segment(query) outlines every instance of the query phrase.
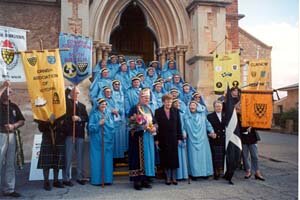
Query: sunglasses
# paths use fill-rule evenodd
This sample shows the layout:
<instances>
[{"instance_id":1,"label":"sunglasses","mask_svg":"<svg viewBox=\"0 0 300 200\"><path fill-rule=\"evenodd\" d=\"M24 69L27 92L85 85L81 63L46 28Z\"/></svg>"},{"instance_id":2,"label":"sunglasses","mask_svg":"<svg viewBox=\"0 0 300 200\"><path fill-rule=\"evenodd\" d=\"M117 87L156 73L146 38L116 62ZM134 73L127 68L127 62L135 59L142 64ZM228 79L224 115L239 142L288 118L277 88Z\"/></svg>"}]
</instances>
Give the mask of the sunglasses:
<instances>
[{"instance_id":1,"label":"sunglasses","mask_svg":"<svg viewBox=\"0 0 300 200\"><path fill-rule=\"evenodd\" d=\"M115 83L114 85L121 85L119 83Z\"/></svg>"}]
</instances>

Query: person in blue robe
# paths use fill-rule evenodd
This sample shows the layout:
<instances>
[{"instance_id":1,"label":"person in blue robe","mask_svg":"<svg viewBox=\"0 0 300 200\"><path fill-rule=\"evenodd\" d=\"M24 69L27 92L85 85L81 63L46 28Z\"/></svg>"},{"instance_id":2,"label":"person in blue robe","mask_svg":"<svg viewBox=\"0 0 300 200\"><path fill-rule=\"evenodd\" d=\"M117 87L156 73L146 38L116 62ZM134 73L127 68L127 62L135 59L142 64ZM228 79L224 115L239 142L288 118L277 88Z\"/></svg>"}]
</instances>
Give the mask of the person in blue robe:
<instances>
[{"instance_id":1,"label":"person in blue robe","mask_svg":"<svg viewBox=\"0 0 300 200\"><path fill-rule=\"evenodd\" d=\"M140 78L140 87L142 88L146 88L145 82L145 78L143 73L139 73L135 76L139 78Z\"/></svg>"},{"instance_id":2,"label":"person in blue robe","mask_svg":"<svg viewBox=\"0 0 300 200\"><path fill-rule=\"evenodd\" d=\"M123 62L126 62L125 56L123 55L118 55L118 62L119 64Z\"/></svg>"},{"instance_id":3,"label":"person in blue robe","mask_svg":"<svg viewBox=\"0 0 300 200\"><path fill-rule=\"evenodd\" d=\"M134 60L129 60L128 59L127 64L129 71L129 75L130 79L134 77L138 74L138 70L137 68Z\"/></svg>"},{"instance_id":4,"label":"person in blue robe","mask_svg":"<svg viewBox=\"0 0 300 200\"><path fill-rule=\"evenodd\" d=\"M108 112L106 108L108 103L103 99L101 98L97 100L98 107L91 110L88 126L89 135L90 139L90 172L91 178L90 180L92 185L109 184L113 184L113 134L114 124L112 114Z\"/></svg>"},{"instance_id":5,"label":"person in blue robe","mask_svg":"<svg viewBox=\"0 0 300 200\"><path fill-rule=\"evenodd\" d=\"M100 71L101 75L99 78L94 80L90 87L90 98L93 104L94 104L98 97L99 97L103 94L102 91L103 87L108 86L106 87L111 87L111 79L109 77L109 70L106 68L105 68Z\"/></svg>"},{"instance_id":6,"label":"person in blue robe","mask_svg":"<svg viewBox=\"0 0 300 200\"><path fill-rule=\"evenodd\" d=\"M185 82L182 86L182 91L180 95L180 98L187 106L192 99L192 96L195 91L195 90L189 83Z\"/></svg>"},{"instance_id":7,"label":"person in blue robe","mask_svg":"<svg viewBox=\"0 0 300 200\"><path fill-rule=\"evenodd\" d=\"M180 101L181 109L185 112L187 108L187 107L185 103L179 98L179 92L177 88L172 88L169 93L173 96L173 99L178 99L179 103Z\"/></svg>"},{"instance_id":8,"label":"person in blue robe","mask_svg":"<svg viewBox=\"0 0 300 200\"><path fill-rule=\"evenodd\" d=\"M129 116L130 121L136 121L136 116L139 115L143 116L143 124L135 126L130 129L129 136L129 148L128 152L129 156L129 174L130 180L134 182L134 187L136 190L140 190L143 188L151 188L149 181L149 177L155 176L154 141L154 136L156 133L156 123L152 112L148 105L150 100L150 89L143 89L140 93L139 97L139 101L136 105L131 108Z\"/></svg>"},{"instance_id":9,"label":"person in blue robe","mask_svg":"<svg viewBox=\"0 0 300 200\"><path fill-rule=\"evenodd\" d=\"M115 79L120 81L122 86L122 89L124 93L128 91L127 90L131 87L131 81L129 77L129 71L127 65L127 63L125 62L123 62L119 64L119 69L116 74L115 77Z\"/></svg>"},{"instance_id":10,"label":"person in blue robe","mask_svg":"<svg viewBox=\"0 0 300 200\"><path fill-rule=\"evenodd\" d=\"M179 99L174 99L173 102L173 107L177 108L179 111L181 123L182 135L182 142L178 143L178 153L179 167L177 170L177 179L179 180L183 180L188 179L188 175L187 160L186 137L186 133L184 129L183 123L183 119L185 114L185 111L181 110L180 107L181 106L179 101L177 100Z\"/></svg>"},{"instance_id":11,"label":"person in blue robe","mask_svg":"<svg viewBox=\"0 0 300 200\"><path fill-rule=\"evenodd\" d=\"M107 61L105 60L100 60L93 69L92 71L93 79L93 80L98 79L98 75L99 77L101 73L100 72L103 68L107 68Z\"/></svg>"},{"instance_id":12,"label":"person in blue robe","mask_svg":"<svg viewBox=\"0 0 300 200\"><path fill-rule=\"evenodd\" d=\"M143 60L144 59L139 58L138 59L137 58L135 62L138 72L139 73L143 73L144 76L146 73L146 66Z\"/></svg>"},{"instance_id":13,"label":"person in blue robe","mask_svg":"<svg viewBox=\"0 0 300 200\"><path fill-rule=\"evenodd\" d=\"M109 60L107 62L107 68L109 69L110 73L110 78L113 79L114 79L114 78L116 74L119 69L119 64L117 58L117 56L115 55L111 55Z\"/></svg>"},{"instance_id":14,"label":"person in blue robe","mask_svg":"<svg viewBox=\"0 0 300 200\"><path fill-rule=\"evenodd\" d=\"M141 89L140 86L140 79L138 77L134 77L130 80L132 80L132 87L129 88L125 94L125 114L127 117L129 113L131 108L137 104L139 99L139 94Z\"/></svg>"},{"instance_id":15,"label":"person in blue robe","mask_svg":"<svg viewBox=\"0 0 300 200\"><path fill-rule=\"evenodd\" d=\"M182 86L184 82L182 78L181 79L180 74L174 74L171 81L170 82L166 82L165 84L165 88L168 92L171 88L177 88L179 92L180 96L182 92Z\"/></svg>"},{"instance_id":16,"label":"person in blue robe","mask_svg":"<svg viewBox=\"0 0 300 200\"><path fill-rule=\"evenodd\" d=\"M205 111L207 115L208 114L208 110L203 97L202 95L199 94L201 93L195 92L192 94L192 100L193 100L199 103L197 104L200 105L201 105L205 107ZM201 111L201 107L198 106L198 107Z\"/></svg>"},{"instance_id":17,"label":"person in blue robe","mask_svg":"<svg viewBox=\"0 0 300 200\"><path fill-rule=\"evenodd\" d=\"M156 109L162 106L163 105L162 101L162 97L166 92L165 93L163 86L162 88L162 83L159 81L155 81L153 85L153 90L152 88L153 95L156 100L156 106L155 110Z\"/></svg>"},{"instance_id":18,"label":"person in blue robe","mask_svg":"<svg viewBox=\"0 0 300 200\"><path fill-rule=\"evenodd\" d=\"M146 74L144 83L145 87L150 87L150 89L153 85L153 84L156 80L158 76L157 75L155 71L155 68L151 67L148 67L146 71L147 71Z\"/></svg>"},{"instance_id":19,"label":"person in blue robe","mask_svg":"<svg viewBox=\"0 0 300 200\"><path fill-rule=\"evenodd\" d=\"M162 78L163 78L165 82L169 82L171 81L174 74L179 74L179 72L176 65L176 61L174 61L168 60L164 65L162 73Z\"/></svg>"},{"instance_id":20,"label":"person in blue robe","mask_svg":"<svg viewBox=\"0 0 300 200\"><path fill-rule=\"evenodd\" d=\"M152 61L149 63L149 67L153 67L154 68L157 75L157 77L161 77L162 75L162 70L163 72L162 66L159 61L154 61L156 60Z\"/></svg>"},{"instance_id":21,"label":"person in blue robe","mask_svg":"<svg viewBox=\"0 0 300 200\"><path fill-rule=\"evenodd\" d=\"M187 141L188 163L188 169L189 173L192 177L192 179L196 179L197 177L201 177L206 178L214 173L213 172L212 158L211 151L208 136L212 136L215 135L213 128L209 121L207 119L204 105L198 105L197 102L192 100L189 104L189 107L186 112L187 112L183 119L184 123L184 129L187 135ZM200 107L202 109L197 109Z\"/></svg>"},{"instance_id":22,"label":"person in blue robe","mask_svg":"<svg viewBox=\"0 0 300 200\"><path fill-rule=\"evenodd\" d=\"M126 130L125 105L124 107L124 95L123 93L121 84L119 80L113 80L112 83L112 98L114 99L115 103L115 107L119 112L119 117L114 119L114 158L124 158L124 154L128 149L128 133Z\"/></svg>"}]
</instances>

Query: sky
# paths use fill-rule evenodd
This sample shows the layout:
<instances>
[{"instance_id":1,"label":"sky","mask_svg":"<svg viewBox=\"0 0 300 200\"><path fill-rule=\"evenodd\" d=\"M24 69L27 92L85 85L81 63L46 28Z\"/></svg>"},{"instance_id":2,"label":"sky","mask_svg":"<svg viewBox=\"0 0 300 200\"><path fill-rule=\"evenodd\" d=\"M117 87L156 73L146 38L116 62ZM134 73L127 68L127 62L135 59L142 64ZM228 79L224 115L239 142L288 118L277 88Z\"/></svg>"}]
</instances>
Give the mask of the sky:
<instances>
[{"instance_id":1,"label":"sky","mask_svg":"<svg viewBox=\"0 0 300 200\"><path fill-rule=\"evenodd\" d=\"M270 46L272 46L271 62L272 70L272 85L274 89L290 85L299 82L299 8L299 4L298 0L238 0L239 6L239 14L243 14L246 16L239 20L239 26L244 29L258 39Z\"/></svg>"}]
</instances>

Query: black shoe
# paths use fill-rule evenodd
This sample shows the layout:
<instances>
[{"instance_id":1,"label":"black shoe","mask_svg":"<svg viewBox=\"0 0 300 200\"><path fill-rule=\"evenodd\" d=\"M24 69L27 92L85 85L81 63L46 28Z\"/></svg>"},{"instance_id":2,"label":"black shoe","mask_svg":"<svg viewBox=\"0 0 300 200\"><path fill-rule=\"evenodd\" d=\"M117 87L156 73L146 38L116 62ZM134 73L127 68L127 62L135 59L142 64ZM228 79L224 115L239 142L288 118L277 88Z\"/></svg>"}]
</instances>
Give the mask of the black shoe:
<instances>
[{"instance_id":1,"label":"black shoe","mask_svg":"<svg viewBox=\"0 0 300 200\"><path fill-rule=\"evenodd\" d=\"M214 180L219 180L219 178L220 176L215 175L214 178Z\"/></svg>"},{"instance_id":2,"label":"black shoe","mask_svg":"<svg viewBox=\"0 0 300 200\"><path fill-rule=\"evenodd\" d=\"M85 185L86 183L86 181L84 180L77 180L75 181L81 185Z\"/></svg>"},{"instance_id":3,"label":"black shoe","mask_svg":"<svg viewBox=\"0 0 300 200\"><path fill-rule=\"evenodd\" d=\"M191 180L196 181L197 181L197 178L192 176L191 175Z\"/></svg>"},{"instance_id":4,"label":"black shoe","mask_svg":"<svg viewBox=\"0 0 300 200\"><path fill-rule=\"evenodd\" d=\"M250 178L252 174L251 173L247 176L246 174L244 177L245 179L249 179Z\"/></svg>"},{"instance_id":5,"label":"black shoe","mask_svg":"<svg viewBox=\"0 0 300 200\"><path fill-rule=\"evenodd\" d=\"M256 175L255 174L255 179L263 181L265 181L264 177Z\"/></svg>"},{"instance_id":6,"label":"black shoe","mask_svg":"<svg viewBox=\"0 0 300 200\"><path fill-rule=\"evenodd\" d=\"M60 188L64 188L63 184L59 181L54 181L53 183L53 187Z\"/></svg>"},{"instance_id":7,"label":"black shoe","mask_svg":"<svg viewBox=\"0 0 300 200\"><path fill-rule=\"evenodd\" d=\"M178 182L176 180L172 180L172 184L174 185L178 185Z\"/></svg>"},{"instance_id":8,"label":"black shoe","mask_svg":"<svg viewBox=\"0 0 300 200\"><path fill-rule=\"evenodd\" d=\"M52 189L50 185L50 182L48 181L44 181L44 188L46 191L50 191Z\"/></svg>"},{"instance_id":9,"label":"black shoe","mask_svg":"<svg viewBox=\"0 0 300 200\"><path fill-rule=\"evenodd\" d=\"M63 181L63 184L70 187L74 186L74 184L70 181Z\"/></svg>"},{"instance_id":10,"label":"black shoe","mask_svg":"<svg viewBox=\"0 0 300 200\"><path fill-rule=\"evenodd\" d=\"M135 183L134 184L134 189L138 190L142 190L141 184Z\"/></svg>"},{"instance_id":11,"label":"black shoe","mask_svg":"<svg viewBox=\"0 0 300 200\"><path fill-rule=\"evenodd\" d=\"M5 196L14 197L16 198L21 197L21 194L15 191L10 193L6 193L2 194Z\"/></svg>"},{"instance_id":12,"label":"black shoe","mask_svg":"<svg viewBox=\"0 0 300 200\"><path fill-rule=\"evenodd\" d=\"M144 189L145 188L151 189L152 187L149 183L148 181L143 181L141 185Z\"/></svg>"},{"instance_id":13,"label":"black shoe","mask_svg":"<svg viewBox=\"0 0 300 200\"><path fill-rule=\"evenodd\" d=\"M234 183L230 180L228 182L230 185L234 185Z\"/></svg>"}]
</instances>

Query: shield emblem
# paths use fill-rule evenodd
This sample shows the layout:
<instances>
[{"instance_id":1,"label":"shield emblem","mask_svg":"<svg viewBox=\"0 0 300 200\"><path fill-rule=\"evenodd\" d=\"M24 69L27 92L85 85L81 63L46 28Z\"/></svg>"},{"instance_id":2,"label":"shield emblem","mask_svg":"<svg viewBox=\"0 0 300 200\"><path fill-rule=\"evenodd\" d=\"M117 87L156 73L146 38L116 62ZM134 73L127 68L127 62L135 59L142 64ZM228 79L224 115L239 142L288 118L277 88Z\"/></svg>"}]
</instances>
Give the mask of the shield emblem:
<instances>
[{"instance_id":1,"label":"shield emblem","mask_svg":"<svg viewBox=\"0 0 300 200\"><path fill-rule=\"evenodd\" d=\"M86 71L88 64L89 63L77 63L77 67L80 73L84 73Z\"/></svg>"},{"instance_id":2,"label":"shield emblem","mask_svg":"<svg viewBox=\"0 0 300 200\"><path fill-rule=\"evenodd\" d=\"M232 64L232 69L235 70L239 69L238 68L238 67L235 63L233 66Z\"/></svg>"},{"instance_id":3,"label":"shield emblem","mask_svg":"<svg viewBox=\"0 0 300 200\"><path fill-rule=\"evenodd\" d=\"M66 78L73 78L77 75L76 71L76 67L72 62L69 62L65 63L65 64L63 68L63 73Z\"/></svg>"},{"instance_id":4,"label":"shield emblem","mask_svg":"<svg viewBox=\"0 0 300 200\"><path fill-rule=\"evenodd\" d=\"M2 48L1 53L3 60L7 65L9 65L13 62L14 58L14 50Z\"/></svg>"},{"instance_id":5,"label":"shield emblem","mask_svg":"<svg viewBox=\"0 0 300 200\"><path fill-rule=\"evenodd\" d=\"M257 117L262 118L265 114L267 110L267 104L263 104L255 103L254 105L254 109L256 116L259 116Z\"/></svg>"},{"instance_id":6,"label":"shield emblem","mask_svg":"<svg viewBox=\"0 0 300 200\"><path fill-rule=\"evenodd\" d=\"M37 57L35 56L31 57L28 57L27 60L31 66L35 66L37 61Z\"/></svg>"},{"instance_id":7,"label":"shield emblem","mask_svg":"<svg viewBox=\"0 0 300 200\"><path fill-rule=\"evenodd\" d=\"M255 71L251 71L251 75L252 77L256 77L256 72Z\"/></svg>"},{"instance_id":8,"label":"shield emblem","mask_svg":"<svg viewBox=\"0 0 300 200\"><path fill-rule=\"evenodd\" d=\"M55 64L56 60L55 56L47 56L48 63L51 64Z\"/></svg>"}]
</instances>

